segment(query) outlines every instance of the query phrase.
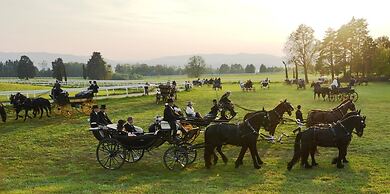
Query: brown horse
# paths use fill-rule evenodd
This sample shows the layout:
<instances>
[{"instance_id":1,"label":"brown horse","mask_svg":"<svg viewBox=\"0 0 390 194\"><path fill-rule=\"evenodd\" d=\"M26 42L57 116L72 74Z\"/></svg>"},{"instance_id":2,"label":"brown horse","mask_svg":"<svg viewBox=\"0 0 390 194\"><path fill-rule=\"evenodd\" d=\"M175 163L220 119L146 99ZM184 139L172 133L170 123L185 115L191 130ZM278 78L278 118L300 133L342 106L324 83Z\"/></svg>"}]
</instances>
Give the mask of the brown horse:
<instances>
[{"instance_id":1,"label":"brown horse","mask_svg":"<svg viewBox=\"0 0 390 194\"><path fill-rule=\"evenodd\" d=\"M349 111L347 110L355 111L356 109L355 105L352 100L347 99L335 108L331 110L327 111L321 110L312 110L308 113L306 126L308 127L313 126L313 125L323 123L321 124L331 123L335 122L343 118L343 116Z\"/></svg>"},{"instance_id":2,"label":"brown horse","mask_svg":"<svg viewBox=\"0 0 390 194\"><path fill-rule=\"evenodd\" d=\"M275 130L277 126L281 121L283 117L284 113L286 113L287 112L289 116L291 116L294 109L290 102L288 102L285 98L285 100L280 102L273 110L269 111L268 112L270 119L270 123L269 127L266 128L266 132L267 130L271 136L274 136Z\"/></svg>"}]
</instances>

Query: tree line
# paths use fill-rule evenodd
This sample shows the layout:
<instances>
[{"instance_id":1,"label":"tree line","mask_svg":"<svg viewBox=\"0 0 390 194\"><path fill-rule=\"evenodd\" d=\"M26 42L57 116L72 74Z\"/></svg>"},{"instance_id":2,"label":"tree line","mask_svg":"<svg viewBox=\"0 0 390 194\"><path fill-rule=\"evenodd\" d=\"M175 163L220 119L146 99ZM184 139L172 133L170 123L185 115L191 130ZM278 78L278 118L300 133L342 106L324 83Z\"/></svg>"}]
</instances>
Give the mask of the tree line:
<instances>
[{"instance_id":1,"label":"tree line","mask_svg":"<svg viewBox=\"0 0 390 194\"><path fill-rule=\"evenodd\" d=\"M294 77L298 79L298 69L303 68L305 79L308 83L308 72L313 71L325 75L331 75L332 79L336 76L340 76L348 80L351 76L360 77L390 77L390 44L389 37L383 36L374 39L373 37L369 35L368 24L366 20L362 18L352 18L349 22L343 25L337 30L330 28L326 31L322 40L315 39L314 30L309 26L303 24L299 25L297 29L291 33L284 47L288 63L293 64L294 68Z\"/></svg>"}]
</instances>

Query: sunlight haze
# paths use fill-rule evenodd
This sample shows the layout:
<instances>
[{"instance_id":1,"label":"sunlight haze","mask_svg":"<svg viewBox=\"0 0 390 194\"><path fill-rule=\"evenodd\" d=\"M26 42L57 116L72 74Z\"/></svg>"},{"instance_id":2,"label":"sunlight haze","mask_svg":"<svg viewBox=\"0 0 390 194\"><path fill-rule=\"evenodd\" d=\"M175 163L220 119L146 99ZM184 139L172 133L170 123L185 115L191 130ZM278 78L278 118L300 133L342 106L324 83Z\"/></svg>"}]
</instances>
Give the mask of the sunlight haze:
<instances>
[{"instance_id":1,"label":"sunlight haze","mask_svg":"<svg viewBox=\"0 0 390 194\"><path fill-rule=\"evenodd\" d=\"M330 27L335 29L350 21L352 17L367 19L371 36L376 37L384 35L390 36L390 18L389 5L388 1L338 1L334 0L320 1L301 0L297 1L283 1L279 0L267 1L206 1L196 0L192 1L176 0L167 1L97 0L66 0L61 1L45 0L1 0L0 5L0 52L49 52L88 56L94 51L100 51L104 57L121 60L137 60L176 55L222 53L226 54L243 53L262 53L283 56L282 48L289 34L301 23L311 26L315 31L317 38L323 37L324 31Z\"/></svg>"}]
</instances>

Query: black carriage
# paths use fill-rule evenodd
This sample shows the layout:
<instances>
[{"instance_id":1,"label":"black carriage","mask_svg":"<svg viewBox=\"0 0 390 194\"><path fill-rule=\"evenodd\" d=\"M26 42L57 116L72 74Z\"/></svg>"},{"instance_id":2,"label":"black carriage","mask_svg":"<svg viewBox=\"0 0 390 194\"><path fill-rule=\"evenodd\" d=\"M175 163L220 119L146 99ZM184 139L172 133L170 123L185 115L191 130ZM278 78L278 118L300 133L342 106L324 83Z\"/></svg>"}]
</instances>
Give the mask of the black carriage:
<instances>
[{"instance_id":1,"label":"black carriage","mask_svg":"<svg viewBox=\"0 0 390 194\"><path fill-rule=\"evenodd\" d=\"M242 85L241 87L242 91L255 91L255 87L253 86L253 82L248 80L248 81L243 84Z\"/></svg>"},{"instance_id":2,"label":"black carriage","mask_svg":"<svg viewBox=\"0 0 390 194\"><path fill-rule=\"evenodd\" d=\"M167 84L167 85L160 84L158 87L156 95L156 104L157 104L162 101L162 102L166 102L168 98L174 98L176 101L177 97L177 92L176 87Z\"/></svg>"},{"instance_id":3,"label":"black carriage","mask_svg":"<svg viewBox=\"0 0 390 194\"><path fill-rule=\"evenodd\" d=\"M213 82L213 89L215 90L220 89L218 90L222 90L222 83L220 81L216 80Z\"/></svg>"},{"instance_id":4,"label":"black carriage","mask_svg":"<svg viewBox=\"0 0 390 194\"><path fill-rule=\"evenodd\" d=\"M337 100L342 100L349 99L355 102L357 101L359 97L357 92L356 92L354 88L350 87L341 87L339 88L332 88L330 92L330 100L336 101Z\"/></svg>"},{"instance_id":5,"label":"black carriage","mask_svg":"<svg viewBox=\"0 0 390 194\"><path fill-rule=\"evenodd\" d=\"M165 152L163 156L163 162L166 168L170 170L182 169L194 162L197 156L197 150L187 148L192 147L191 143L200 133L200 128L194 128L188 123L183 124L180 129L181 135L178 141L172 139L171 131L168 123L164 121L159 117L157 117L155 122L149 128L149 133L145 133L135 136L129 136L125 133L117 130L115 125L101 126L89 129L91 130L95 137L100 137L96 152L96 156L99 163L103 168L112 170L119 169L125 162L130 163L138 162L144 156L144 152L157 148L167 142L171 145Z\"/></svg>"},{"instance_id":6,"label":"black carriage","mask_svg":"<svg viewBox=\"0 0 390 194\"><path fill-rule=\"evenodd\" d=\"M94 95L93 91L91 90L87 90L76 94L74 97L69 97L69 95L67 91L62 91L59 93L55 95L50 95L53 100L53 110L55 114L66 116L71 116L76 112L84 113L85 115L89 115L91 111L92 107L95 103L93 99Z\"/></svg>"}]
</instances>

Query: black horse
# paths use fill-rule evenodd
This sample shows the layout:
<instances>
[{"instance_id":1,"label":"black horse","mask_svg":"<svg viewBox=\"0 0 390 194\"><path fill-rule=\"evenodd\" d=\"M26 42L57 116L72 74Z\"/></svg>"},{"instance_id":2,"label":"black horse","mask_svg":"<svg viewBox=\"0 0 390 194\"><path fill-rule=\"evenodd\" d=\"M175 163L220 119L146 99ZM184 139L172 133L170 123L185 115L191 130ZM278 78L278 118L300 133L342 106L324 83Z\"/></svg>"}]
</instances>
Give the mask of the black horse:
<instances>
[{"instance_id":1,"label":"black horse","mask_svg":"<svg viewBox=\"0 0 390 194\"><path fill-rule=\"evenodd\" d=\"M211 167L211 157L214 156L214 164L216 163L217 159L214 151L216 147L217 150L221 155L225 163L227 163L227 157L223 154L221 149L223 145L228 144L232 145L241 146L241 151L235 163L235 168L237 168L244 163L242 161L246 151L249 147L253 161L254 167L257 169L261 168L260 164L263 164L258 153L257 148L257 139L259 135L259 131L261 126L266 127L269 125L269 116L266 111L262 110L246 114L244 118L244 122L238 125L224 123L211 125L206 129L205 134L205 148L204 157L206 169Z\"/></svg>"},{"instance_id":2,"label":"black horse","mask_svg":"<svg viewBox=\"0 0 390 194\"><path fill-rule=\"evenodd\" d=\"M321 84L318 82L313 82L311 85L311 87L314 87L314 91L313 89L314 95L314 99L316 99L316 95L319 100L321 95L324 101L325 100L327 96L330 101L329 95L330 97L330 92L331 92L330 88L326 87L321 87Z\"/></svg>"},{"instance_id":3,"label":"black horse","mask_svg":"<svg viewBox=\"0 0 390 194\"><path fill-rule=\"evenodd\" d=\"M5 109L2 103L0 103L0 116L3 122L6 122L6 119L7 117Z\"/></svg>"},{"instance_id":4,"label":"black horse","mask_svg":"<svg viewBox=\"0 0 390 194\"><path fill-rule=\"evenodd\" d=\"M49 117L49 111L51 114L51 106L50 102L46 99L42 98L31 99L19 93L15 94L17 95L11 95L10 98L10 102L13 106L15 110L16 114L16 120L20 117L24 117L19 115L20 112L24 110L25 111L24 120L24 122L27 118L32 118L28 113L31 109L35 118L37 116L36 115L40 113L41 114L40 118L42 118L43 114L43 109L45 110L48 117Z\"/></svg>"},{"instance_id":5,"label":"black horse","mask_svg":"<svg viewBox=\"0 0 390 194\"><path fill-rule=\"evenodd\" d=\"M289 116L291 116L294 109L290 102L286 101L288 100L286 98L285 100L280 102L273 110L269 111L268 111L270 118L270 123L269 127L266 128L266 132L267 130L272 137L273 137L277 126L282 120L284 113L286 113L287 112Z\"/></svg>"},{"instance_id":6,"label":"black horse","mask_svg":"<svg viewBox=\"0 0 390 194\"><path fill-rule=\"evenodd\" d=\"M309 154L313 157L315 163L314 154L317 146L326 147L334 147L338 148L339 152L338 156L335 162L337 164L337 168L343 168L342 160L344 159L347 153L347 149L352 137L352 133L354 129L356 129L356 133L360 138L363 134L363 131L366 126L365 122L366 118L365 116L353 115L338 122L334 126L323 129L320 129L314 126L309 128L302 132L298 133L295 140L294 151L294 155L291 161L287 164L287 169L291 170L294 164L301 158L304 168L311 168L312 166L307 162Z\"/></svg>"}]
</instances>

